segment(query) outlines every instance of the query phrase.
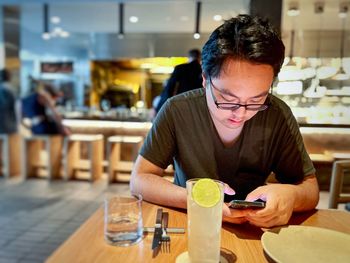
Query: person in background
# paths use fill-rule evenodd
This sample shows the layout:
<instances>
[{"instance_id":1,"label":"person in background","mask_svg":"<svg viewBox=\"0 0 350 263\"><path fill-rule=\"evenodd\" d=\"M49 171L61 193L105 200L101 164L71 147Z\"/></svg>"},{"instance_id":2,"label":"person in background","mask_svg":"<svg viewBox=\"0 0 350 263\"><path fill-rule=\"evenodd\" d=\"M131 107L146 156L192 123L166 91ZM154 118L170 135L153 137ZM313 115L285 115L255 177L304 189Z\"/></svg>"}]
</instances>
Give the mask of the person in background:
<instances>
[{"instance_id":1,"label":"person in background","mask_svg":"<svg viewBox=\"0 0 350 263\"><path fill-rule=\"evenodd\" d=\"M237 224L247 222L260 227L270 227L287 224L293 212L315 209L319 199L319 190L314 167L304 146L297 122L290 109L283 101L270 94L270 89L283 64L285 48L279 35L266 20L248 15L240 15L226 21L211 34L202 51L203 88L190 91L171 98L166 102L158 114L136 160L131 176L130 189L133 194L141 194L144 200L167 206L186 208L186 180L199 177L217 179L225 183L225 202L235 199L251 201L260 199L266 202L265 208L257 210L249 209L244 210L230 209L226 203L223 207L223 220ZM173 161L175 170L174 184L161 177L165 168ZM273 171L278 182L266 184L266 180Z\"/></svg>"},{"instance_id":2,"label":"person in background","mask_svg":"<svg viewBox=\"0 0 350 263\"><path fill-rule=\"evenodd\" d=\"M188 53L189 62L184 64L177 65L174 70L166 84L160 96L160 99L155 109L158 114L160 109L167 99L173 96L193 89L202 88L202 72L200 62L201 58L201 54L200 50L196 49L191 49Z\"/></svg>"},{"instance_id":3,"label":"person in background","mask_svg":"<svg viewBox=\"0 0 350 263\"><path fill-rule=\"evenodd\" d=\"M25 126L31 130L33 134L55 134L68 135L70 134L70 130L62 124L62 120L61 116L55 107L57 99L62 95L50 84L41 81L35 80L37 86L36 91L26 97L22 99L21 103L22 109L22 117L24 126Z\"/></svg>"},{"instance_id":4,"label":"person in background","mask_svg":"<svg viewBox=\"0 0 350 263\"><path fill-rule=\"evenodd\" d=\"M10 83L11 77L10 72L6 69L2 69L0 72L0 129L0 133L5 134L17 133L17 125L16 102L16 98L11 88Z\"/></svg>"}]
</instances>

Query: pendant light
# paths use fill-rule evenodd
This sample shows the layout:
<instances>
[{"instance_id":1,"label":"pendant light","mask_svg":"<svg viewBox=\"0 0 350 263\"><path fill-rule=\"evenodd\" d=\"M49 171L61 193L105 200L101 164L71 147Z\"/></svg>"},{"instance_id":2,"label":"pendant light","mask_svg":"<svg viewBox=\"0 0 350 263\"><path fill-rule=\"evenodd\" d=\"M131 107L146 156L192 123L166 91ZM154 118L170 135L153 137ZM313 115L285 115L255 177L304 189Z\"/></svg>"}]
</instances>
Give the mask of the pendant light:
<instances>
[{"instance_id":1,"label":"pendant light","mask_svg":"<svg viewBox=\"0 0 350 263\"><path fill-rule=\"evenodd\" d=\"M124 37L124 3L119 3L119 30L118 37L119 39L123 39Z\"/></svg>"},{"instance_id":2,"label":"pendant light","mask_svg":"<svg viewBox=\"0 0 350 263\"><path fill-rule=\"evenodd\" d=\"M299 7L298 7L297 3L292 2L289 8L287 14L289 16L292 18L292 27L290 37L290 44L289 57L286 57L287 64L284 65L278 75L279 82L280 81L290 81L299 80L303 78L303 73L297 65L294 60L294 53L295 31L295 17L297 17L300 13Z\"/></svg>"},{"instance_id":3,"label":"pendant light","mask_svg":"<svg viewBox=\"0 0 350 263\"><path fill-rule=\"evenodd\" d=\"M46 40L50 39L49 24L49 5L45 3L43 6L43 30L42 37L45 41Z\"/></svg>"},{"instance_id":4,"label":"pendant light","mask_svg":"<svg viewBox=\"0 0 350 263\"><path fill-rule=\"evenodd\" d=\"M194 36L193 34L194 39L199 39L200 37L200 29L199 31L200 23L201 6L201 2L199 1L197 1L196 6L196 12L195 19L196 17L195 26L195 31Z\"/></svg>"},{"instance_id":5,"label":"pendant light","mask_svg":"<svg viewBox=\"0 0 350 263\"><path fill-rule=\"evenodd\" d=\"M343 81L344 80L348 80L350 77L348 73L344 71L343 65L344 51L345 47L344 43L345 39L345 29L346 19L348 11L348 6L344 4L341 4L340 7L339 15L340 19L342 19L341 41L340 50L340 66L336 74L332 79L337 80Z\"/></svg>"},{"instance_id":6,"label":"pendant light","mask_svg":"<svg viewBox=\"0 0 350 263\"><path fill-rule=\"evenodd\" d=\"M316 77L321 80L323 79L327 79L335 75L338 69L334 67L329 65L322 65L321 50L322 39L321 34L323 30L323 22L324 6L324 2L316 2L315 5L315 12L319 17L320 21L319 24L320 24L318 32L318 37L316 55L316 59L318 59L319 60L317 65L316 66Z\"/></svg>"}]
</instances>

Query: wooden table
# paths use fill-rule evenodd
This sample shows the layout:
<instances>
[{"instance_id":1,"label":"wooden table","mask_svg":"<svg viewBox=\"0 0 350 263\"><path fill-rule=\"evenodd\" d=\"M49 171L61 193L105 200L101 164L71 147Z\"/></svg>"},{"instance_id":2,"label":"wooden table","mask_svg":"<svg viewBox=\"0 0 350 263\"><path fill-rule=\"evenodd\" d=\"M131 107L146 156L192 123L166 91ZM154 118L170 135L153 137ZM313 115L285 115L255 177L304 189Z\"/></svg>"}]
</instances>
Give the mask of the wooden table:
<instances>
[{"instance_id":1,"label":"wooden table","mask_svg":"<svg viewBox=\"0 0 350 263\"><path fill-rule=\"evenodd\" d=\"M101 262L105 263L112 262L175 262L176 257L183 252L187 250L187 234L171 234L171 253L164 253L160 252L154 257L151 248L153 234L146 234L143 240L136 245L128 247L117 247L109 245L104 241L103 230L103 209L100 208L67 240L48 258L47 262L53 263L72 262ZM268 262L264 255L262 245L260 240L263 233L263 229L247 224L240 225L228 224L223 224L222 233L222 251L226 251L231 258L231 262ZM304 213L295 213L290 221L290 224L321 227L336 230L350 234L350 212L335 210L315 210ZM186 211L163 207L163 211L169 211L169 227L186 227L187 223ZM143 202L143 214L144 226L153 226L155 220L156 210L159 206Z\"/></svg>"}]
</instances>

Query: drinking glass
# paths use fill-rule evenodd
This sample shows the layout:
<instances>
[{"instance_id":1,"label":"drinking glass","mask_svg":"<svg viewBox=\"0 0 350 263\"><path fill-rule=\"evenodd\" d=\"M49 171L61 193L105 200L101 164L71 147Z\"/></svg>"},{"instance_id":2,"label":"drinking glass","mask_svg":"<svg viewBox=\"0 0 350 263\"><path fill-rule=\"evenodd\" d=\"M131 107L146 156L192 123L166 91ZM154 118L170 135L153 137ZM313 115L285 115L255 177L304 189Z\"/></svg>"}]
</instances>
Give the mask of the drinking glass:
<instances>
[{"instance_id":1,"label":"drinking glass","mask_svg":"<svg viewBox=\"0 0 350 263\"><path fill-rule=\"evenodd\" d=\"M221 231L222 221L222 212L224 192L224 184L218 180L213 180L217 185L220 191L220 200L214 205L210 207L204 207L196 203L192 195L192 190L193 188L200 178L188 180L186 183L187 193L187 206L188 228L188 255L179 256L178 262L205 263L216 263L220 262Z\"/></svg>"},{"instance_id":2,"label":"drinking glass","mask_svg":"<svg viewBox=\"0 0 350 263\"><path fill-rule=\"evenodd\" d=\"M141 204L142 206L142 198L141 194L136 196L114 196L105 198L104 209L104 234L106 242L112 245L119 246L129 246L138 243L142 238L143 234L142 211Z\"/></svg>"}]
</instances>

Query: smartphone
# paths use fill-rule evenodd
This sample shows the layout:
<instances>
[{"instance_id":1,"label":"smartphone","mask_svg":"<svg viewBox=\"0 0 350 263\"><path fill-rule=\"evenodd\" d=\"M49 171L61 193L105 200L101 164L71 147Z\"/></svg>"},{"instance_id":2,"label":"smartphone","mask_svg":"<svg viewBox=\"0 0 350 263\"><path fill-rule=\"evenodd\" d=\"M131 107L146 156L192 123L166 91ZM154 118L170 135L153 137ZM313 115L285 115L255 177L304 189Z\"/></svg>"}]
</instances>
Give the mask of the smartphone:
<instances>
[{"instance_id":1,"label":"smartphone","mask_svg":"<svg viewBox=\"0 0 350 263\"><path fill-rule=\"evenodd\" d=\"M237 200L233 200L229 203L229 207L235 209L260 209L265 207L265 202L263 201L253 201Z\"/></svg>"}]
</instances>

